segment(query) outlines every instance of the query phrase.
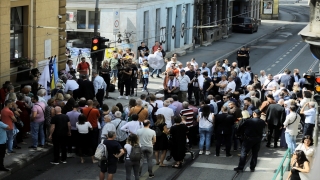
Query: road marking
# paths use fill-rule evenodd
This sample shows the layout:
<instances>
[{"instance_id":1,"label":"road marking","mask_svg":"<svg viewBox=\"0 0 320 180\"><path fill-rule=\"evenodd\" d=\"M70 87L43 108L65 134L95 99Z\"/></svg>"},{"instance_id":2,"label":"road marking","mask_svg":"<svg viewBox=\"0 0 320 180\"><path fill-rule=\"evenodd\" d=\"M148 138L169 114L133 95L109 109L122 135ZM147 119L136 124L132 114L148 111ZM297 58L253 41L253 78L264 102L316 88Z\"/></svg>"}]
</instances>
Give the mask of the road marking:
<instances>
[{"instance_id":1,"label":"road marking","mask_svg":"<svg viewBox=\"0 0 320 180\"><path fill-rule=\"evenodd\" d=\"M192 164L191 167L204 168L216 169L227 170L233 170L235 166L236 165L227 165L221 164L205 163L196 162Z\"/></svg>"},{"instance_id":2,"label":"road marking","mask_svg":"<svg viewBox=\"0 0 320 180\"><path fill-rule=\"evenodd\" d=\"M281 61L277 61L274 63L279 63Z\"/></svg>"},{"instance_id":3,"label":"road marking","mask_svg":"<svg viewBox=\"0 0 320 180\"><path fill-rule=\"evenodd\" d=\"M283 55L283 57L286 57L286 55Z\"/></svg>"},{"instance_id":4,"label":"road marking","mask_svg":"<svg viewBox=\"0 0 320 180\"><path fill-rule=\"evenodd\" d=\"M310 45L308 44L306 44L292 59L280 70L278 74L279 74L291 64L296 60L294 59L298 59L296 58L301 55L304 50Z\"/></svg>"},{"instance_id":5,"label":"road marking","mask_svg":"<svg viewBox=\"0 0 320 180\"><path fill-rule=\"evenodd\" d=\"M292 50L293 49L288 50L291 52Z\"/></svg>"},{"instance_id":6,"label":"road marking","mask_svg":"<svg viewBox=\"0 0 320 180\"><path fill-rule=\"evenodd\" d=\"M283 58L279 58L279 60L283 60Z\"/></svg>"},{"instance_id":7,"label":"road marking","mask_svg":"<svg viewBox=\"0 0 320 180\"><path fill-rule=\"evenodd\" d=\"M273 64L272 63L271 67L275 67L277 65Z\"/></svg>"},{"instance_id":8,"label":"road marking","mask_svg":"<svg viewBox=\"0 0 320 180\"><path fill-rule=\"evenodd\" d=\"M288 40L284 39L260 39L263 40L267 42L274 43L282 43Z\"/></svg>"},{"instance_id":9,"label":"road marking","mask_svg":"<svg viewBox=\"0 0 320 180\"><path fill-rule=\"evenodd\" d=\"M287 54L291 53L289 52L285 53Z\"/></svg>"},{"instance_id":10,"label":"road marking","mask_svg":"<svg viewBox=\"0 0 320 180\"><path fill-rule=\"evenodd\" d=\"M268 68L267 71L270 71L271 69L272 68Z\"/></svg>"},{"instance_id":11,"label":"road marking","mask_svg":"<svg viewBox=\"0 0 320 180\"><path fill-rule=\"evenodd\" d=\"M257 48L262 49L274 49L278 47L276 46L251 46L251 48L256 48L259 49Z\"/></svg>"}]
</instances>

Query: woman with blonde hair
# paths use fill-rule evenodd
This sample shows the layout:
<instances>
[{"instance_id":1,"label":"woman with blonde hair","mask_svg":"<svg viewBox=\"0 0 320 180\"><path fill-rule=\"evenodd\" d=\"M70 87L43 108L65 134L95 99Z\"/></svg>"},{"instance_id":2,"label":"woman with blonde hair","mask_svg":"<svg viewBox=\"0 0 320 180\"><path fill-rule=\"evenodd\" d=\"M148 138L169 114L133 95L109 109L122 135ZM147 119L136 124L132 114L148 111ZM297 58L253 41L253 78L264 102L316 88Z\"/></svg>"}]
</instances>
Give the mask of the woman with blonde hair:
<instances>
[{"instance_id":1,"label":"woman with blonde hair","mask_svg":"<svg viewBox=\"0 0 320 180\"><path fill-rule=\"evenodd\" d=\"M63 94L59 93L57 93L54 97L55 101L55 105L61 107L61 108L66 104L62 101L64 101L64 97Z\"/></svg>"},{"instance_id":2,"label":"woman with blonde hair","mask_svg":"<svg viewBox=\"0 0 320 180\"><path fill-rule=\"evenodd\" d=\"M157 115L157 120L155 123L154 129L157 133L157 131L163 132L159 135L160 134L155 134L157 135L156 138L157 140L153 148L155 152L156 165L159 165L160 167L164 167L166 166L163 162L165 158L168 147L168 141L167 134L169 131L165 122L165 118L164 115L160 114ZM160 161L159 158L159 152L162 151L160 158Z\"/></svg>"}]
</instances>

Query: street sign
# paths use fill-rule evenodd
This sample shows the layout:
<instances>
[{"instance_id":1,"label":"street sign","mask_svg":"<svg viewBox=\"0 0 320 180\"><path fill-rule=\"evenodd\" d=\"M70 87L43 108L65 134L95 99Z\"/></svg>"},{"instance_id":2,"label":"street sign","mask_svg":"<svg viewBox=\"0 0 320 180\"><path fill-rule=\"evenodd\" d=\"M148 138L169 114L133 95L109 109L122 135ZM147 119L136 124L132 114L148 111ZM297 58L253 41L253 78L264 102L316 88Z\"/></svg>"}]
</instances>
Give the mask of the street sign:
<instances>
[{"instance_id":1,"label":"street sign","mask_svg":"<svg viewBox=\"0 0 320 180\"><path fill-rule=\"evenodd\" d=\"M113 34L116 35L119 31L120 33L120 10L118 9L114 9L113 12Z\"/></svg>"}]
</instances>

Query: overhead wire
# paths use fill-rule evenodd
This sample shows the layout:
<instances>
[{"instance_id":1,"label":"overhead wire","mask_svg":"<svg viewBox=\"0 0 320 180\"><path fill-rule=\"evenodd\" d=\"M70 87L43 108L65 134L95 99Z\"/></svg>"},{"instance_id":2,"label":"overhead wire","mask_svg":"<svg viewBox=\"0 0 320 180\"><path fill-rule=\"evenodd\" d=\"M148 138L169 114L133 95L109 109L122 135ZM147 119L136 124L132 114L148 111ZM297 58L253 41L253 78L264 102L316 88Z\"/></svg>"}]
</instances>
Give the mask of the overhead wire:
<instances>
[{"instance_id":1,"label":"overhead wire","mask_svg":"<svg viewBox=\"0 0 320 180\"><path fill-rule=\"evenodd\" d=\"M206 26L210 25L215 24L218 22L219 22L234 18L234 17L238 17L243 15L252 12L252 11L249 11L236 15L226 18L211 22L210 23L202 24L202 26ZM18 72L11 73L8 75L1 75L0 78L6 77L12 75L24 72L27 72L31 70L29 68L28 70L16 71ZM198 26L191 26L185 29L186 30L175 31L175 35L178 32L182 32L188 30L196 28ZM157 36L155 36L144 39L142 41L148 40L160 37L166 36L167 34L162 35ZM55 62L58 63L66 62L71 59L69 58L67 58L65 59L59 60L59 59ZM100 49L102 50L98 50L94 52L91 53L96 53L101 52L106 50L104 49ZM47 65L45 64L41 66L36 66L36 68L43 68ZM130 44L132 43L141 42L141 40L136 40L138 41L134 41L130 42ZM24 25L20 25L23 26L33 27L37 27L39 26ZM116 42L107 42L111 44L118 42L114 41ZM8 25L15 25L13 24L5 24ZM225 24L221 25L218 26L225 26ZM138 32L144 32L142 31L135 31ZM168 33L168 34L172 34L173 33ZM48 57L46 60L49 59ZM117 46L118 47L122 45ZM252 10L254 11L256 10ZM229 25L228 23L227 25ZM45 27L44 25L43 27ZM89 58L91 58L90 56Z\"/></svg>"}]
</instances>

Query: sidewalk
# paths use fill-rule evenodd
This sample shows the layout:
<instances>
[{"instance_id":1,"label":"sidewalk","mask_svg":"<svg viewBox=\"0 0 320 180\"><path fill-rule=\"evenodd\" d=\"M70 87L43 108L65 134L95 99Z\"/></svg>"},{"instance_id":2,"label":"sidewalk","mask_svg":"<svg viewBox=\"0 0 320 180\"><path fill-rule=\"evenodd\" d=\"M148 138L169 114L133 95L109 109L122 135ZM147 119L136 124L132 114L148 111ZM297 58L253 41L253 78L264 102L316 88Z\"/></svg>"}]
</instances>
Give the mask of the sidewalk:
<instances>
[{"instance_id":1,"label":"sidewalk","mask_svg":"<svg viewBox=\"0 0 320 180\"><path fill-rule=\"evenodd\" d=\"M178 60L184 64L188 61L193 57L196 57L196 61L200 64L203 62L208 62L208 66L211 67L215 60L221 60L227 57L238 50L238 49L244 45L248 46L249 45L270 34L277 30L282 26L279 22L271 20L263 20L261 24L257 33L251 34L236 33L232 34L229 38L218 41L206 47L200 47L182 57L179 57ZM31 137L24 140L29 144L25 145L19 145L23 148L17 151L17 153L6 156L4 161L6 166L12 170L9 172L0 172L0 179L1 179L22 168L30 164L36 160L48 154L52 151L51 147L37 150L39 151L32 151L27 148L31 143ZM129 102L125 98L121 99L116 98L120 95L116 87L116 91L108 95L116 99L105 99L104 101L109 107L111 110L111 107L118 103L122 103L125 108ZM162 78L150 78L148 88L150 93L154 93L162 90L163 88L162 84L163 80ZM155 174L160 173L170 174L178 173L178 171L173 171L170 167L169 171L166 169L159 172L155 172ZM145 92L141 92L141 88L138 87L137 97L128 97L131 98L138 98L142 94L148 94ZM206 156L202 156L198 159L202 159L206 161L216 160L214 159L208 160ZM188 179L186 175L191 172L189 171L184 173L185 180ZM238 158L233 156L232 160L236 161ZM229 61L233 63L233 60ZM137 85L139 87L142 85ZM217 173L220 174L221 172Z\"/></svg>"}]
</instances>

